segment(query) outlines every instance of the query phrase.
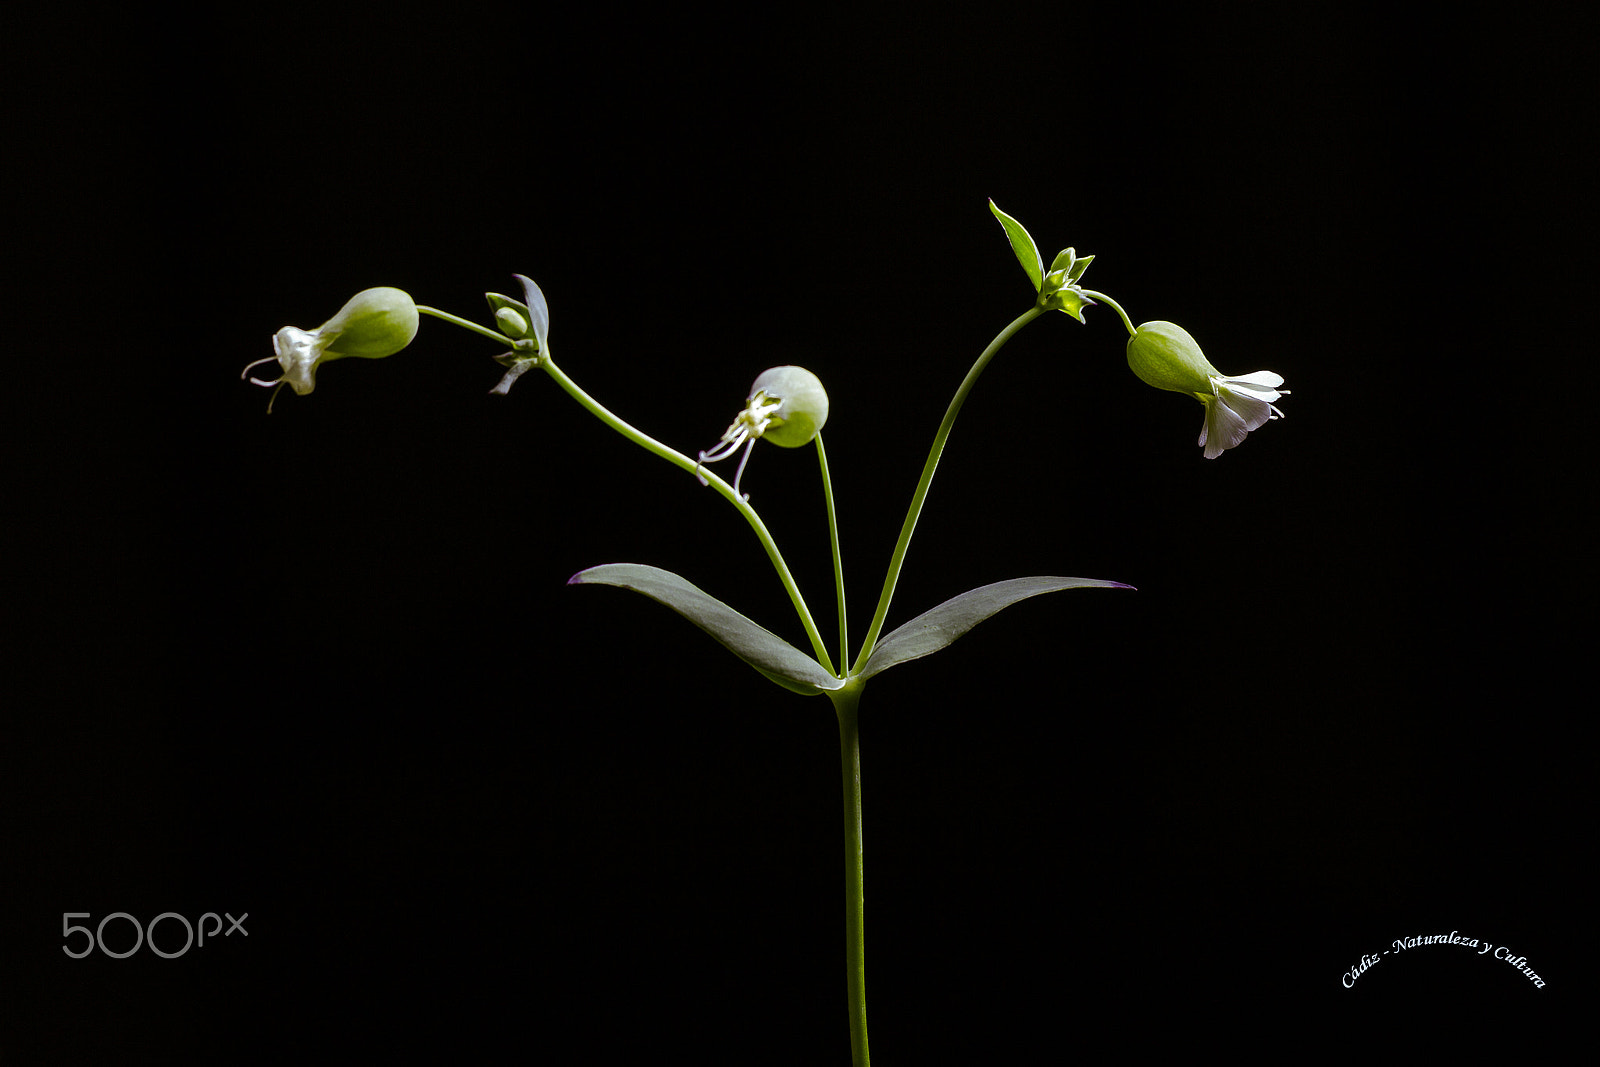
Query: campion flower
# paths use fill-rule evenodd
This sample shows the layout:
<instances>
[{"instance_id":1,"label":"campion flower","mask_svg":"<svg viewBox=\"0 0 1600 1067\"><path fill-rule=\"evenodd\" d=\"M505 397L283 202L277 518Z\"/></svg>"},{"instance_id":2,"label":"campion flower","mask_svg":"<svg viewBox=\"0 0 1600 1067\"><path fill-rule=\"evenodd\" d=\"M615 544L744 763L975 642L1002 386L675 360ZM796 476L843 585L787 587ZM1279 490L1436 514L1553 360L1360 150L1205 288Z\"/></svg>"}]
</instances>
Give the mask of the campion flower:
<instances>
[{"instance_id":1,"label":"campion flower","mask_svg":"<svg viewBox=\"0 0 1600 1067\"><path fill-rule=\"evenodd\" d=\"M346 357L383 358L404 349L417 334L419 318L415 304L406 292L388 286L364 290L349 300L334 317L315 330L308 331L295 327L283 327L273 338L275 355L250 363L240 375L244 379L252 369L266 363L278 362L283 374L273 381L249 377L253 384L276 387L273 399L284 384L291 386L297 395L308 395L315 387L315 370L320 363Z\"/></svg>"},{"instance_id":2,"label":"campion flower","mask_svg":"<svg viewBox=\"0 0 1600 1067\"><path fill-rule=\"evenodd\" d=\"M699 451L699 464L718 462L744 449L736 474L734 489L738 495L743 472L756 441L764 439L783 447L800 447L814 439L828 417L828 399L819 379L809 371L796 366L781 366L763 371L752 385L746 407L740 411L714 448ZM702 485L709 484L696 468Z\"/></svg>"},{"instance_id":3,"label":"campion flower","mask_svg":"<svg viewBox=\"0 0 1600 1067\"><path fill-rule=\"evenodd\" d=\"M1224 376L1210 364L1191 335L1171 322L1157 321L1142 324L1127 344L1128 365L1139 378L1155 388L1191 394L1205 406L1205 419L1198 440L1206 459L1213 459L1244 441L1248 433L1283 415L1273 402L1290 391L1281 389L1284 379L1272 371L1259 371L1236 377Z\"/></svg>"}]
</instances>

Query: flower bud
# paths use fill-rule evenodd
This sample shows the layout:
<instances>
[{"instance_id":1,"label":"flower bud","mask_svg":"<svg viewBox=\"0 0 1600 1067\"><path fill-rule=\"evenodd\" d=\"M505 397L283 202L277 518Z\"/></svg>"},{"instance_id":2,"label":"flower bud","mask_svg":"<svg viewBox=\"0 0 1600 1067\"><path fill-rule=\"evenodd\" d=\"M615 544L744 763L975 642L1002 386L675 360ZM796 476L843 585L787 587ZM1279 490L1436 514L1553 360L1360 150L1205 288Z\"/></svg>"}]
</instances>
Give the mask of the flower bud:
<instances>
[{"instance_id":1,"label":"flower bud","mask_svg":"<svg viewBox=\"0 0 1600 1067\"><path fill-rule=\"evenodd\" d=\"M819 379L811 372L798 366L781 366L766 370L753 382L750 393L751 399L761 393L781 403L771 415L771 424L760 434L764 439L779 446L791 448L808 444L822 428L828 417L829 404L827 395Z\"/></svg>"},{"instance_id":2,"label":"flower bud","mask_svg":"<svg viewBox=\"0 0 1600 1067\"><path fill-rule=\"evenodd\" d=\"M1060 252L1052 263L1048 273L1052 276L1059 274L1060 278L1056 284L1076 284L1095 257L1091 255L1082 257L1077 256L1074 247L1068 247Z\"/></svg>"},{"instance_id":3,"label":"flower bud","mask_svg":"<svg viewBox=\"0 0 1600 1067\"><path fill-rule=\"evenodd\" d=\"M522 285L526 299L525 303L498 293L486 293L485 297L494 315L496 324L504 334L512 340L512 350L493 358L508 369L490 393L505 396L522 374L536 366L549 355L547 341L549 322L548 304L540 288L527 276L513 275Z\"/></svg>"},{"instance_id":4,"label":"flower bud","mask_svg":"<svg viewBox=\"0 0 1600 1067\"><path fill-rule=\"evenodd\" d=\"M1142 323L1127 344L1127 356L1130 367L1139 378L1155 388L1204 396L1213 393L1210 379L1221 375L1207 360L1191 335L1173 323L1162 321Z\"/></svg>"},{"instance_id":5,"label":"flower bud","mask_svg":"<svg viewBox=\"0 0 1600 1067\"><path fill-rule=\"evenodd\" d=\"M527 336L529 325L527 318L514 308L504 307L497 309L494 316L497 324L503 333L514 340L521 339Z\"/></svg>"}]
</instances>

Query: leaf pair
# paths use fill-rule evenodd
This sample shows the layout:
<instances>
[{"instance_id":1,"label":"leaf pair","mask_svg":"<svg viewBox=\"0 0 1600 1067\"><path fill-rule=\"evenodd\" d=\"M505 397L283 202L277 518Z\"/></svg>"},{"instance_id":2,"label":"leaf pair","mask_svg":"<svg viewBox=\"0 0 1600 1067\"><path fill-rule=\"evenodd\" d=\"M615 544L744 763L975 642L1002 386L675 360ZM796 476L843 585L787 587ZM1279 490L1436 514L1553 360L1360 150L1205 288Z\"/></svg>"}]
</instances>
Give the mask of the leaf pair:
<instances>
[{"instance_id":1,"label":"leaf pair","mask_svg":"<svg viewBox=\"0 0 1600 1067\"><path fill-rule=\"evenodd\" d=\"M633 590L659 601L697 625L770 680L799 694L814 695L843 688L847 680L836 678L811 657L676 574L649 565L620 563L592 567L573 576L568 584L605 584ZM963 593L926 612L881 639L854 679L861 681L901 663L927 656L948 646L979 623L1015 603L1040 594L1079 587L1132 588L1121 583L1069 577L1036 576L1000 582Z\"/></svg>"}]
</instances>

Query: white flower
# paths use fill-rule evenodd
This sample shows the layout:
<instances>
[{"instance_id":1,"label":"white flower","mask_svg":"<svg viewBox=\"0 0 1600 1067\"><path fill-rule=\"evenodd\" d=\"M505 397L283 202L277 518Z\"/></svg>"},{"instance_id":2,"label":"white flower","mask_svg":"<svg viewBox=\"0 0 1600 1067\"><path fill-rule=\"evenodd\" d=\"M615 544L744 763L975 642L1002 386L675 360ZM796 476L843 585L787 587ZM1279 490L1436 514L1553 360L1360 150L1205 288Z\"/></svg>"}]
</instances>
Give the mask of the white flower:
<instances>
[{"instance_id":1,"label":"white flower","mask_svg":"<svg viewBox=\"0 0 1600 1067\"><path fill-rule=\"evenodd\" d=\"M1197 442L1205 449L1204 456L1208 459L1218 458L1224 450L1237 446L1244 441L1248 433L1270 421L1282 418L1282 413L1272 402L1288 391L1277 388L1285 381L1280 375L1270 371L1259 371L1251 374L1235 377L1208 376L1212 395L1198 394L1206 409L1205 420Z\"/></svg>"},{"instance_id":2,"label":"white flower","mask_svg":"<svg viewBox=\"0 0 1600 1067\"><path fill-rule=\"evenodd\" d=\"M345 357L382 358L404 349L417 334L419 319L415 304L406 292L390 287L377 287L357 293L334 317L314 331L286 326L273 336L274 356L250 363L240 376L244 379L255 366L276 362L283 373L276 379L247 378L255 385L275 387L273 397L283 385L289 385L297 395L306 395L314 390L316 368L322 363Z\"/></svg>"},{"instance_id":3,"label":"white flower","mask_svg":"<svg viewBox=\"0 0 1600 1067\"><path fill-rule=\"evenodd\" d=\"M1199 439L1206 459L1216 459L1222 452L1243 442L1249 432L1283 415L1273 403L1289 391L1280 389L1285 379L1272 371L1260 371L1237 377L1224 376L1210 364L1191 335L1171 322L1158 321L1141 324L1127 345L1129 366L1139 378L1155 388L1190 394L1203 403L1206 413Z\"/></svg>"},{"instance_id":4,"label":"white flower","mask_svg":"<svg viewBox=\"0 0 1600 1067\"><path fill-rule=\"evenodd\" d=\"M738 494L742 475L756 441L763 438L784 448L800 447L814 439L828 417L828 397L819 379L811 371L795 366L783 366L766 369L752 384L746 407L740 411L714 448L699 452L699 465L721 461L744 449L733 486L735 492L748 501L748 494ZM703 485L709 484L696 466L696 475Z\"/></svg>"},{"instance_id":5,"label":"white flower","mask_svg":"<svg viewBox=\"0 0 1600 1067\"><path fill-rule=\"evenodd\" d=\"M251 383L263 386L289 384L298 395L306 395L314 389L314 373L333 337L318 331L309 331L291 326L282 328L273 338L274 356L252 363L245 371L266 362L278 362L283 372L280 378L272 380L250 378Z\"/></svg>"}]
</instances>

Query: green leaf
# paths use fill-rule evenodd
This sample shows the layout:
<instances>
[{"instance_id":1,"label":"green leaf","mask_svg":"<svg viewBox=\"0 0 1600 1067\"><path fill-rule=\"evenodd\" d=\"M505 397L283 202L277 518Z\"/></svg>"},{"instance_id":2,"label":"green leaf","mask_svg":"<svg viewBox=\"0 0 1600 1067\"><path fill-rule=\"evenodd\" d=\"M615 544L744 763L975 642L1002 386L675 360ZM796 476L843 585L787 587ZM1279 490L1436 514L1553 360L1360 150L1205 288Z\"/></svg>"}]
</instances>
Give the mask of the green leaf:
<instances>
[{"instance_id":1,"label":"green leaf","mask_svg":"<svg viewBox=\"0 0 1600 1067\"><path fill-rule=\"evenodd\" d=\"M1018 260L1027 274L1036 292L1041 290L1043 274L1042 261L1040 254L1031 236L1022 224L999 209L991 198L989 205L991 210L1003 227Z\"/></svg>"},{"instance_id":2,"label":"green leaf","mask_svg":"<svg viewBox=\"0 0 1600 1067\"><path fill-rule=\"evenodd\" d=\"M531 331L537 341L540 353L548 353L547 340L549 324L549 313L547 303L542 291L531 279L521 275L512 275L523 285L529 316Z\"/></svg>"},{"instance_id":3,"label":"green leaf","mask_svg":"<svg viewBox=\"0 0 1600 1067\"><path fill-rule=\"evenodd\" d=\"M662 603L695 624L776 684L807 696L841 688L843 683L798 649L674 573L648 565L617 563L592 567L573 575L568 584L605 584L633 590Z\"/></svg>"},{"instance_id":4,"label":"green leaf","mask_svg":"<svg viewBox=\"0 0 1600 1067\"><path fill-rule=\"evenodd\" d=\"M1133 588L1122 583L1069 577L1035 576L1005 581L970 590L947 601L900 627L879 641L857 679L862 681L890 667L934 653L948 646L981 622L1014 603L1040 594L1080 587Z\"/></svg>"}]
</instances>

